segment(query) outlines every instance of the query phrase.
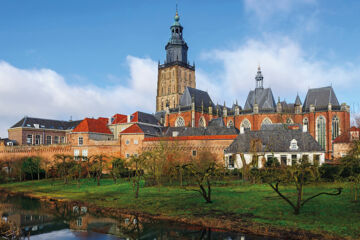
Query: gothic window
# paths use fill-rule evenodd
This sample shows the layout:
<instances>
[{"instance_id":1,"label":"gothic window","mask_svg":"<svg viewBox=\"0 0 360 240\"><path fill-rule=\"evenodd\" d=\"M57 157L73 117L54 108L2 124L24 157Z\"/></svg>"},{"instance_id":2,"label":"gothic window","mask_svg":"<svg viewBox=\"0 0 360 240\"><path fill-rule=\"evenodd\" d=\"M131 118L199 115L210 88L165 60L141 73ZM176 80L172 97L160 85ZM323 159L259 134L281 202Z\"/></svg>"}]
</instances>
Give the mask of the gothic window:
<instances>
[{"instance_id":1,"label":"gothic window","mask_svg":"<svg viewBox=\"0 0 360 240\"><path fill-rule=\"evenodd\" d=\"M266 125L272 124L272 121L268 118L267 117L262 121L261 126Z\"/></svg>"},{"instance_id":2,"label":"gothic window","mask_svg":"<svg viewBox=\"0 0 360 240\"><path fill-rule=\"evenodd\" d=\"M293 124L293 120L291 118L287 118L286 123L289 124Z\"/></svg>"},{"instance_id":3,"label":"gothic window","mask_svg":"<svg viewBox=\"0 0 360 240\"><path fill-rule=\"evenodd\" d=\"M240 127L240 133L244 133L246 129L247 130L251 130L251 124L249 120L248 119L244 119L241 124Z\"/></svg>"},{"instance_id":4,"label":"gothic window","mask_svg":"<svg viewBox=\"0 0 360 240\"><path fill-rule=\"evenodd\" d=\"M308 123L308 118L304 118L303 121L303 130L304 132L308 132L309 122Z\"/></svg>"},{"instance_id":5,"label":"gothic window","mask_svg":"<svg viewBox=\"0 0 360 240\"><path fill-rule=\"evenodd\" d=\"M316 139L323 149L325 149L326 145L326 122L324 117L323 116L319 116L317 119L316 124Z\"/></svg>"},{"instance_id":6,"label":"gothic window","mask_svg":"<svg viewBox=\"0 0 360 240\"><path fill-rule=\"evenodd\" d=\"M175 127L181 127L185 126L185 122L183 118L182 117L178 117L175 123Z\"/></svg>"},{"instance_id":7,"label":"gothic window","mask_svg":"<svg viewBox=\"0 0 360 240\"><path fill-rule=\"evenodd\" d=\"M234 125L233 121L231 120L227 123L227 127L233 127Z\"/></svg>"},{"instance_id":8,"label":"gothic window","mask_svg":"<svg viewBox=\"0 0 360 240\"><path fill-rule=\"evenodd\" d=\"M168 88L168 94L172 93L171 92L170 85Z\"/></svg>"},{"instance_id":9,"label":"gothic window","mask_svg":"<svg viewBox=\"0 0 360 240\"><path fill-rule=\"evenodd\" d=\"M332 120L332 139L335 139L338 135L339 137L339 118L336 116L334 116Z\"/></svg>"},{"instance_id":10,"label":"gothic window","mask_svg":"<svg viewBox=\"0 0 360 240\"><path fill-rule=\"evenodd\" d=\"M199 120L199 127L206 127L206 122L204 118L205 117L201 117Z\"/></svg>"}]
</instances>

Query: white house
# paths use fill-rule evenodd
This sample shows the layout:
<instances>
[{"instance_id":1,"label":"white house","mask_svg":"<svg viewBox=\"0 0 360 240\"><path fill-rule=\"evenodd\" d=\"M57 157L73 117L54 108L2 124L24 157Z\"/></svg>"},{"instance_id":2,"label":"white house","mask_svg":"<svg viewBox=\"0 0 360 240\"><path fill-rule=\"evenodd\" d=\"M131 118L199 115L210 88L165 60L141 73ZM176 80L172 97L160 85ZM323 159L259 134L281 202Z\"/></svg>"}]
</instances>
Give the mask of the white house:
<instances>
[{"instance_id":1,"label":"white house","mask_svg":"<svg viewBox=\"0 0 360 240\"><path fill-rule=\"evenodd\" d=\"M258 158L257 167L262 168L265 162L275 158L278 160L281 165L292 165L292 163L301 159L308 159L310 163L314 164L315 163L320 165L325 162L325 152L317 141L307 132L303 132L300 125L290 124L270 124L268 125L263 125L260 131L246 131L240 134L226 150L225 148L225 163L227 168L231 169L238 168L242 168L241 154L243 154L246 164L250 164L255 154Z\"/></svg>"}]
</instances>

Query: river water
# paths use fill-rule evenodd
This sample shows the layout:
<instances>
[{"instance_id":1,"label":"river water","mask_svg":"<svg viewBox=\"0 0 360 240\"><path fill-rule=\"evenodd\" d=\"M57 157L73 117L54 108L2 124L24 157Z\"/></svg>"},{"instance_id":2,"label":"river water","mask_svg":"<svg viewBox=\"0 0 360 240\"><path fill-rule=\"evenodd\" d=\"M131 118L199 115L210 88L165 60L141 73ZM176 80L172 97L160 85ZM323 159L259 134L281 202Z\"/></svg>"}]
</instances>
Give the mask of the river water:
<instances>
[{"instance_id":1,"label":"river water","mask_svg":"<svg viewBox=\"0 0 360 240\"><path fill-rule=\"evenodd\" d=\"M123 214L115 218L106 217L97 209L90 208L81 204L53 201L42 201L27 197L0 192L0 216L3 220L12 222L21 227L23 234L26 239L37 240L79 240L87 239L96 240L105 240L122 239L126 240L139 239L148 240L187 239L191 240L204 239L245 240L256 240L271 239L263 237L245 235L240 233L228 232L214 229L204 228L198 226L188 225L165 221L157 221L136 216Z\"/></svg>"}]
</instances>

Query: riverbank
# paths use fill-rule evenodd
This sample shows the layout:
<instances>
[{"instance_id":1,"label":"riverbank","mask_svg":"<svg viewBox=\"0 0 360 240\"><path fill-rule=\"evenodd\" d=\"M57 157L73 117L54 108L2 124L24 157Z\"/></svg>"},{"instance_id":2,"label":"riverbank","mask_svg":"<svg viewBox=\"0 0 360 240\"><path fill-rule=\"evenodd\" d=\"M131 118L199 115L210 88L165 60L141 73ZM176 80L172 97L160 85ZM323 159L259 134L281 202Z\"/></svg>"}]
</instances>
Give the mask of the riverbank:
<instances>
[{"instance_id":1,"label":"riverbank","mask_svg":"<svg viewBox=\"0 0 360 240\"><path fill-rule=\"evenodd\" d=\"M344 192L339 196L322 196L313 200L305 205L300 215L295 216L289 206L282 200L266 185L241 185L235 182L226 186L218 186L213 188L213 204L206 204L198 192L186 191L178 187L152 187L140 188L140 198L135 200L131 185L127 181L115 184L109 179L102 180L99 187L91 180L84 179L79 186L75 182L65 185L60 181L44 180L0 185L1 189L16 193L24 193L29 196L44 199L49 199L61 201L81 201L109 216L115 216L121 213L135 214L156 219L169 220L190 224L241 232L248 234L254 234L291 239L360 239L360 204L351 202L349 190L344 184L324 183L308 186L305 191L304 195L310 195L321 191L333 189L337 187L344 187ZM293 187L285 187L286 194L295 196Z\"/></svg>"}]
</instances>

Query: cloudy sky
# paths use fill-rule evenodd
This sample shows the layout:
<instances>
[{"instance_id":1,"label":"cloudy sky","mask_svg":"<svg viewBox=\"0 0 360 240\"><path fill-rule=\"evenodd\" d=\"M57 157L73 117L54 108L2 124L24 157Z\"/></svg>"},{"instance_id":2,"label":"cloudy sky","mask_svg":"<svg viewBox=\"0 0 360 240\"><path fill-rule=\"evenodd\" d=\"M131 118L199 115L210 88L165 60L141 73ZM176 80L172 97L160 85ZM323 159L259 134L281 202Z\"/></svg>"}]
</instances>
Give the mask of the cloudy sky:
<instances>
[{"instance_id":1,"label":"cloudy sky","mask_svg":"<svg viewBox=\"0 0 360 240\"><path fill-rule=\"evenodd\" d=\"M157 62L165 59L165 47L170 35L169 27L173 22L176 0L154 0L132 1L59 0L55 1L41 0L2 0L0 4L0 137L7 137L7 128L25 116L68 120L102 116L107 117L117 113L129 114L138 110L154 113L157 75ZM353 114L360 111L359 77L360 73L360 36L359 19L360 1L310 0L178 0L180 21L184 28L184 36L189 46L189 60L196 63L197 88L208 91L215 102L231 104L237 100L243 106L249 90L254 88L256 70L259 63L263 71L265 87L271 87L275 96L292 103L298 93L303 101L308 89L332 85L340 102L345 102L351 106Z\"/></svg>"}]
</instances>

